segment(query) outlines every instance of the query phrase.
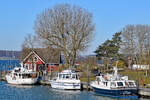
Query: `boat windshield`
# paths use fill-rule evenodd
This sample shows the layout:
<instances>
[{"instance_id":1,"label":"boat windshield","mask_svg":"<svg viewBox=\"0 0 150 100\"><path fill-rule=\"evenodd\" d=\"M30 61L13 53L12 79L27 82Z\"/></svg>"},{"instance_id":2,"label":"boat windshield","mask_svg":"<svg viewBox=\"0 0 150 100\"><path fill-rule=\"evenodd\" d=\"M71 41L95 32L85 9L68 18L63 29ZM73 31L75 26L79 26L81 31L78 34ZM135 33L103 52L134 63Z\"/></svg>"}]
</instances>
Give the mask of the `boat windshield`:
<instances>
[{"instance_id":1,"label":"boat windshield","mask_svg":"<svg viewBox=\"0 0 150 100\"><path fill-rule=\"evenodd\" d=\"M15 69L14 72L20 72L20 69Z\"/></svg>"},{"instance_id":2,"label":"boat windshield","mask_svg":"<svg viewBox=\"0 0 150 100\"><path fill-rule=\"evenodd\" d=\"M73 75L69 74L59 74L59 78L62 79L78 79L78 78L77 74L71 74Z\"/></svg>"},{"instance_id":3,"label":"boat windshield","mask_svg":"<svg viewBox=\"0 0 150 100\"><path fill-rule=\"evenodd\" d=\"M72 76L69 74L59 74L59 78L62 79L68 79Z\"/></svg>"},{"instance_id":4,"label":"boat windshield","mask_svg":"<svg viewBox=\"0 0 150 100\"><path fill-rule=\"evenodd\" d=\"M122 87L123 86L123 82L117 82L118 87Z\"/></svg>"},{"instance_id":5,"label":"boat windshield","mask_svg":"<svg viewBox=\"0 0 150 100\"><path fill-rule=\"evenodd\" d=\"M66 74L65 77L67 79L68 79L72 76L70 74Z\"/></svg>"},{"instance_id":6,"label":"boat windshield","mask_svg":"<svg viewBox=\"0 0 150 100\"><path fill-rule=\"evenodd\" d=\"M29 73L24 73L23 75L22 73L22 78L35 78L37 76L35 74Z\"/></svg>"},{"instance_id":7,"label":"boat windshield","mask_svg":"<svg viewBox=\"0 0 150 100\"><path fill-rule=\"evenodd\" d=\"M78 75L76 74L72 74L72 79L79 79Z\"/></svg>"}]
</instances>

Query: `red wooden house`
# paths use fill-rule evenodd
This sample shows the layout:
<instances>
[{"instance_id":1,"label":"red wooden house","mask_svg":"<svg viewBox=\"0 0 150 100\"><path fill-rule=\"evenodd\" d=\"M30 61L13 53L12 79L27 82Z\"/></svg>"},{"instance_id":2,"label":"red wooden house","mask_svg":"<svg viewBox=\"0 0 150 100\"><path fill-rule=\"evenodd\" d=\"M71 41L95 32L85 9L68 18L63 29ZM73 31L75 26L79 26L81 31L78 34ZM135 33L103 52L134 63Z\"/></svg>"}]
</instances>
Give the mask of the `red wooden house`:
<instances>
[{"instance_id":1,"label":"red wooden house","mask_svg":"<svg viewBox=\"0 0 150 100\"><path fill-rule=\"evenodd\" d=\"M24 51L22 63L23 67L24 67L29 70L31 70L37 72L45 70L50 71L50 68L53 68L53 70L56 70L60 62L60 52L57 50L55 50L51 48L39 48L37 49L31 50L29 49Z\"/></svg>"}]
</instances>

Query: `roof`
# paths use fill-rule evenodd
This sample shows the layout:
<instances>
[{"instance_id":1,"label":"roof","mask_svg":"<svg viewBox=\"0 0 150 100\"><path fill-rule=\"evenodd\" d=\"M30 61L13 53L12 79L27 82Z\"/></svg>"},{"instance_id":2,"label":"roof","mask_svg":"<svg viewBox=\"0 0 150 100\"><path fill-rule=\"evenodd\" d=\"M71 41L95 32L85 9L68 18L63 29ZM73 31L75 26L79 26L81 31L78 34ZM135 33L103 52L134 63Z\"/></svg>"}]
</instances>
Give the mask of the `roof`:
<instances>
[{"instance_id":1,"label":"roof","mask_svg":"<svg viewBox=\"0 0 150 100\"><path fill-rule=\"evenodd\" d=\"M30 55L34 53L34 54L40 58L43 63L60 63L60 50L53 48L49 48L51 47L47 48L38 48L32 49L24 48L22 51L22 60L23 62L26 61L26 60Z\"/></svg>"},{"instance_id":2,"label":"roof","mask_svg":"<svg viewBox=\"0 0 150 100\"><path fill-rule=\"evenodd\" d=\"M43 63L47 63L40 57L39 56L35 51L31 51L23 60L24 63L27 59L28 58L32 55L34 54L37 58L38 57Z\"/></svg>"}]
</instances>

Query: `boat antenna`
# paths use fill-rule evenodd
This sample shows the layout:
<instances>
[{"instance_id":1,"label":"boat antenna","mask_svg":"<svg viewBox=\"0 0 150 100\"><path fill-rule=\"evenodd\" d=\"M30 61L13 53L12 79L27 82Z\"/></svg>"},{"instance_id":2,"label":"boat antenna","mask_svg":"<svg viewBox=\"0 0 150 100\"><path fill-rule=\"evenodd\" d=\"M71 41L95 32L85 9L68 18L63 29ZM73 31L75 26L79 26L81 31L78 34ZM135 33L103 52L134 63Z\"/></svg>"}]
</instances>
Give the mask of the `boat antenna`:
<instances>
[{"instance_id":1,"label":"boat antenna","mask_svg":"<svg viewBox=\"0 0 150 100\"><path fill-rule=\"evenodd\" d=\"M114 76L117 77L118 71L117 64L118 66L118 61L116 61L116 66L114 68Z\"/></svg>"}]
</instances>

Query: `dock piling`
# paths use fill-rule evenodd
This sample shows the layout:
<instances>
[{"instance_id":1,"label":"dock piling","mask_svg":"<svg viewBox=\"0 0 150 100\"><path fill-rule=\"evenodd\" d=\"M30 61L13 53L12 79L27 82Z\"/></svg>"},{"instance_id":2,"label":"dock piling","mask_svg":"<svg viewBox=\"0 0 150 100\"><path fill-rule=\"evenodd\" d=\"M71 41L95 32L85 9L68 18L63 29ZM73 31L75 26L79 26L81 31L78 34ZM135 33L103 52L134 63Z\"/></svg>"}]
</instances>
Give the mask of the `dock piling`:
<instances>
[{"instance_id":1,"label":"dock piling","mask_svg":"<svg viewBox=\"0 0 150 100\"><path fill-rule=\"evenodd\" d=\"M87 92L89 89L89 65L87 65L87 85L86 83L87 87Z\"/></svg>"}]
</instances>

